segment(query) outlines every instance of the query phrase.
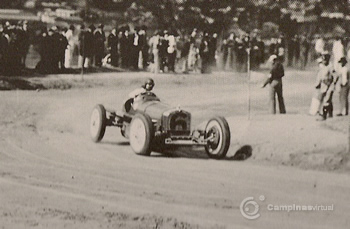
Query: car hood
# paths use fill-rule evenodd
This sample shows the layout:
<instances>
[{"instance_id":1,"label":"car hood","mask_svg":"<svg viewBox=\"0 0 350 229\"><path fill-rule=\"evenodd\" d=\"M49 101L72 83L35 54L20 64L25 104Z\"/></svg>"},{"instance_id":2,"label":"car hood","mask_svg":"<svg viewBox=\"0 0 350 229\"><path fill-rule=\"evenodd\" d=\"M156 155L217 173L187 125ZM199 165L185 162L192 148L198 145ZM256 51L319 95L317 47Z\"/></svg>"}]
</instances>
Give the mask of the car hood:
<instances>
[{"instance_id":1,"label":"car hood","mask_svg":"<svg viewBox=\"0 0 350 229\"><path fill-rule=\"evenodd\" d=\"M156 119L159 120L162 116L164 112L169 110L173 110L173 108L168 104L158 101L147 101L149 102L145 102L138 105L137 110L140 111L147 113L152 119Z\"/></svg>"}]
</instances>

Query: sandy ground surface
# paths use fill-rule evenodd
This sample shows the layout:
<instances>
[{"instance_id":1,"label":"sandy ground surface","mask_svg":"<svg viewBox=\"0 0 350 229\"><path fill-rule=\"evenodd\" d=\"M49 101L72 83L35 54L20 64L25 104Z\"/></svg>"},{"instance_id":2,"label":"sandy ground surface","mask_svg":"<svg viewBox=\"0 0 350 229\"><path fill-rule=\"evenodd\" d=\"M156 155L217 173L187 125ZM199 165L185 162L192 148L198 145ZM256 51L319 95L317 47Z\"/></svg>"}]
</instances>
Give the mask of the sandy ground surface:
<instances>
[{"instance_id":1,"label":"sandy ground surface","mask_svg":"<svg viewBox=\"0 0 350 229\"><path fill-rule=\"evenodd\" d=\"M109 73L85 75L61 75L27 79L34 84L40 83L47 88L71 89L66 91L57 89L30 91L14 90L0 92L0 228L298 228L348 228L350 208L348 198L350 187L349 171L350 165L346 152L349 118L336 118L320 123L307 114L310 103L315 72L288 71L284 83L285 100L288 114L272 116L267 113L267 89L259 88L262 76L253 72L250 89L243 74L216 73L211 75L164 75L154 76L148 73ZM214 114L227 117L231 131L231 145L227 157L220 161L208 159L202 148L181 148L161 154L153 154L149 157L138 156L133 153L126 139L122 138L117 128L108 128L105 137L100 144L93 143L89 136L89 121L91 110L98 102L109 108L118 109L129 92L140 85L144 77L153 76L156 82L155 92L163 101L190 111L193 116L193 127L199 126ZM333 205L333 211L268 211L268 205ZM243 217L240 210L241 201L252 196L259 206L259 219L250 220ZM251 119L247 114L248 89L251 91ZM337 108L337 95L334 100Z\"/></svg>"}]
</instances>

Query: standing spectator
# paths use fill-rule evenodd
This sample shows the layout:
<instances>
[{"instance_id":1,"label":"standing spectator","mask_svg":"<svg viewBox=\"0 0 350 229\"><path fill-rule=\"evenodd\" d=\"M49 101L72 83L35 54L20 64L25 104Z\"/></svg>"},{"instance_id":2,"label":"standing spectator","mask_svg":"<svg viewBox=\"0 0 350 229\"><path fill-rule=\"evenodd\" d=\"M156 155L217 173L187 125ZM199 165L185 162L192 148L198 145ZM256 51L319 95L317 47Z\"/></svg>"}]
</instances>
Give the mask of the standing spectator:
<instances>
[{"instance_id":1,"label":"standing spectator","mask_svg":"<svg viewBox=\"0 0 350 229\"><path fill-rule=\"evenodd\" d=\"M198 29L194 28L191 34L190 39L190 46L188 58L188 66L190 70L192 70L196 71L197 69L197 63L198 63L197 59L198 55L197 48L196 40L197 38L197 30Z\"/></svg>"},{"instance_id":2,"label":"standing spectator","mask_svg":"<svg viewBox=\"0 0 350 229\"><path fill-rule=\"evenodd\" d=\"M118 37L117 30L114 28L111 32L108 37L107 42L108 49L110 53L111 63L112 66L117 67L118 67Z\"/></svg>"},{"instance_id":3,"label":"standing spectator","mask_svg":"<svg viewBox=\"0 0 350 229\"><path fill-rule=\"evenodd\" d=\"M95 45L93 32L95 29L94 25L90 25L88 29L86 31L84 26L81 27L81 32L79 38L79 66L82 68L90 68L92 64L92 60L94 55L94 45Z\"/></svg>"},{"instance_id":4,"label":"standing spectator","mask_svg":"<svg viewBox=\"0 0 350 229\"><path fill-rule=\"evenodd\" d=\"M75 36L74 38L75 27L72 25L70 25L70 26L66 33L64 34L67 40L68 44L67 48L65 52L65 68L70 68L72 67L74 51L75 47Z\"/></svg>"},{"instance_id":5,"label":"standing spectator","mask_svg":"<svg viewBox=\"0 0 350 229\"><path fill-rule=\"evenodd\" d=\"M48 31L44 30L41 35L39 45L39 49L40 61L37 63L36 68L40 73L46 73L48 72L49 60L49 51L48 53L49 47L49 35Z\"/></svg>"},{"instance_id":6,"label":"standing spectator","mask_svg":"<svg viewBox=\"0 0 350 229\"><path fill-rule=\"evenodd\" d=\"M339 112L337 115L337 116L348 115L349 109L349 84L350 74L349 69L347 66L347 61L345 57L342 57L339 61L339 62L341 65L339 77L340 77L340 95L339 93L340 107Z\"/></svg>"},{"instance_id":7,"label":"standing spectator","mask_svg":"<svg viewBox=\"0 0 350 229\"><path fill-rule=\"evenodd\" d=\"M2 27L0 31L0 74L6 74L7 65L7 61L9 57L8 56L9 40L9 36Z\"/></svg>"},{"instance_id":8,"label":"standing spectator","mask_svg":"<svg viewBox=\"0 0 350 229\"><path fill-rule=\"evenodd\" d=\"M279 110L281 114L285 114L286 112L283 95L282 77L284 76L284 70L283 66L277 56L278 55L273 55L269 58L272 60L272 69L271 69L269 77L263 85L263 89L267 84L270 84L270 97L269 95L270 110L271 114L276 114L276 95L277 95L279 106Z\"/></svg>"},{"instance_id":9,"label":"standing spectator","mask_svg":"<svg viewBox=\"0 0 350 229\"><path fill-rule=\"evenodd\" d=\"M315 57L317 58L321 57L323 52L325 51L325 42L323 38L324 37L319 36L321 35L316 35L315 47L315 51L317 56Z\"/></svg>"},{"instance_id":10,"label":"standing spectator","mask_svg":"<svg viewBox=\"0 0 350 229\"><path fill-rule=\"evenodd\" d=\"M151 69L152 72L158 74L160 70L160 65L159 50L160 36L158 31L156 31L153 36L150 40L150 47L151 53L153 57L153 69Z\"/></svg>"},{"instance_id":11,"label":"standing spectator","mask_svg":"<svg viewBox=\"0 0 350 229\"><path fill-rule=\"evenodd\" d=\"M64 34L69 30L65 29L58 33L58 63L60 70L64 70L65 68L65 56L66 50L68 46L68 41Z\"/></svg>"},{"instance_id":12,"label":"standing spectator","mask_svg":"<svg viewBox=\"0 0 350 229\"><path fill-rule=\"evenodd\" d=\"M241 72L243 68L244 62L245 50L243 41L242 37L236 37L235 41L236 63L236 68L238 72Z\"/></svg>"},{"instance_id":13,"label":"standing spectator","mask_svg":"<svg viewBox=\"0 0 350 229\"><path fill-rule=\"evenodd\" d=\"M22 22L24 23L20 22L17 30L19 42L19 46L20 56L21 60L20 60L22 69L23 68L25 68L26 64L25 65L26 60L26 56L27 56L30 44L29 42L29 38L28 23L27 21Z\"/></svg>"},{"instance_id":14,"label":"standing spectator","mask_svg":"<svg viewBox=\"0 0 350 229\"><path fill-rule=\"evenodd\" d=\"M341 66L340 62L339 62L341 58L345 56L344 50L344 46L340 37L338 36L333 43L333 47L332 49L334 60L334 68L338 73L340 70Z\"/></svg>"},{"instance_id":15,"label":"standing spectator","mask_svg":"<svg viewBox=\"0 0 350 229\"><path fill-rule=\"evenodd\" d=\"M334 89L334 77L335 71L333 67L330 63L330 54L326 53L324 53L322 57L322 64L318 73L317 81L315 89L319 89L319 100L321 104L322 108L322 116L316 120L321 121L326 120L328 116L330 119L333 115L333 105L332 100Z\"/></svg>"},{"instance_id":16,"label":"standing spectator","mask_svg":"<svg viewBox=\"0 0 350 229\"><path fill-rule=\"evenodd\" d=\"M309 114L314 116L315 115L320 114L321 103L320 100L320 91L318 86L316 86L313 95L310 108L309 110ZM320 84L319 83L319 72L324 66L323 62L323 58L321 57L320 56L317 60L318 66L319 66L319 70L317 74L316 85Z\"/></svg>"},{"instance_id":17,"label":"standing spectator","mask_svg":"<svg viewBox=\"0 0 350 229\"><path fill-rule=\"evenodd\" d=\"M210 44L210 40L209 35L206 31L204 34L204 35L203 39L202 39L200 47L199 52L202 62L201 74L202 73L210 73L210 49L209 51Z\"/></svg>"},{"instance_id":18,"label":"standing spectator","mask_svg":"<svg viewBox=\"0 0 350 229\"><path fill-rule=\"evenodd\" d=\"M165 66L167 66L168 56L168 50L167 52L169 46L168 35L168 31L166 30L165 29L161 37L160 38L159 50L160 66L160 70L161 72L165 72Z\"/></svg>"},{"instance_id":19,"label":"standing spectator","mask_svg":"<svg viewBox=\"0 0 350 229\"><path fill-rule=\"evenodd\" d=\"M167 39L168 43L167 54L168 52L168 70L172 72L175 72L175 64L177 52L176 51L176 40L174 32L171 31Z\"/></svg>"},{"instance_id":20,"label":"standing spectator","mask_svg":"<svg viewBox=\"0 0 350 229\"><path fill-rule=\"evenodd\" d=\"M131 63L131 67L135 70L138 70L139 56L140 52L139 37L138 31L139 33L139 28L137 27L136 26L134 34L131 36L130 36L132 40L131 48L130 59Z\"/></svg>"},{"instance_id":21,"label":"standing spectator","mask_svg":"<svg viewBox=\"0 0 350 229\"><path fill-rule=\"evenodd\" d=\"M247 64L248 58L248 50L251 46L250 43L250 39L249 35L245 34L244 36L243 34L243 42L242 59L242 68L244 72L246 72L248 68Z\"/></svg>"},{"instance_id":22,"label":"standing spectator","mask_svg":"<svg viewBox=\"0 0 350 229\"><path fill-rule=\"evenodd\" d=\"M310 42L306 36L304 34L301 38L300 43L300 48L301 58L300 67L301 69L305 69L308 63L308 59L310 47L311 46Z\"/></svg>"},{"instance_id":23,"label":"standing spectator","mask_svg":"<svg viewBox=\"0 0 350 229\"><path fill-rule=\"evenodd\" d=\"M295 35L294 38L295 45L294 58L294 66L299 66L301 53L301 48L300 37L297 35Z\"/></svg>"},{"instance_id":24,"label":"standing spectator","mask_svg":"<svg viewBox=\"0 0 350 229\"><path fill-rule=\"evenodd\" d=\"M263 40L261 38L259 34L257 37L257 41L260 53L259 51L259 65L265 63L265 44Z\"/></svg>"},{"instance_id":25,"label":"standing spectator","mask_svg":"<svg viewBox=\"0 0 350 229\"><path fill-rule=\"evenodd\" d=\"M217 33L214 33L211 38L209 44L210 45L209 48L209 55L210 55L209 59L209 63L210 67L214 68L215 70L216 66L216 59L217 43L217 37L218 37ZM234 50L234 47L233 48Z\"/></svg>"},{"instance_id":26,"label":"standing spectator","mask_svg":"<svg viewBox=\"0 0 350 229\"><path fill-rule=\"evenodd\" d=\"M260 50L258 41L256 35L254 35L251 40L250 58L251 65L251 69L256 70L259 68Z\"/></svg>"},{"instance_id":27,"label":"standing spectator","mask_svg":"<svg viewBox=\"0 0 350 229\"><path fill-rule=\"evenodd\" d=\"M227 44L225 46L226 50L223 52L225 53L224 60L224 67L225 69L228 64L228 69L232 69L233 68L233 64L235 61L234 55L235 53L235 35L232 31L227 39Z\"/></svg>"},{"instance_id":28,"label":"standing spectator","mask_svg":"<svg viewBox=\"0 0 350 229\"><path fill-rule=\"evenodd\" d=\"M129 28L128 27L124 27L122 36L120 40L120 47L121 59L121 63L123 68L129 68L130 64L130 60L131 42L129 41L132 41L130 37L129 30Z\"/></svg>"},{"instance_id":29,"label":"standing spectator","mask_svg":"<svg viewBox=\"0 0 350 229\"><path fill-rule=\"evenodd\" d=\"M188 62L190 47L190 43L189 36L187 35L185 35L183 39L181 50L182 69L182 73L188 73Z\"/></svg>"},{"instance_id":30,"label":"standing spectator","mask_svg":"<svg viewBox=\"0 0 350 229\"><path fill-rule=\"evenodd\" d=\"M105 54L105 40L106 42L105 32L103 31L104 27L104 25L102 24L100 24L94 33L94 38L95 46L94 44L95 51L94 56L95 54L95 66L97 67L101 67L102 65L102 59L104 58Z\"/></svg>"},{"instance_id":31,"label":"standing spectator","mask_svg":"<svg viewBox=\"0 0 350 229\"><path fill-rule=\"evenodd\" d=\"M296 46L296 42L297 36L296 34L294 37L289 40L288 45L288 65L289 67L293 66L294 62Z\"/></svg>"},{"instance_id":32,"label":"standing spectator","mask_svg":"<svg viewBox=\"0 0 350 229\"><path fill-rule=\"evenodd\" d=\"M139 44L141 51L142 61L142 65L143 69L146 69L148 65L149 58L148 53L149 47L147 42L146 27L147 26L142 26L139 32Z\"/></svg>"}]
</instances>

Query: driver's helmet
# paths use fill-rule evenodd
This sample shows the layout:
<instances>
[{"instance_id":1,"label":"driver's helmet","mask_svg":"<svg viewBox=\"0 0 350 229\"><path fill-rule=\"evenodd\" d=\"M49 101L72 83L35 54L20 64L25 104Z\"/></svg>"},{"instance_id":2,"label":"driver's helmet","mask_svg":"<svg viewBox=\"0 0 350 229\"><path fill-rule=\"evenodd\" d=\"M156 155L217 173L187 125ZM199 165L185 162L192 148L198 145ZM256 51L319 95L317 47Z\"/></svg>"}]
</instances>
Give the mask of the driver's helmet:
<instances>
[{"instance_id":1,"label":"driver's helmet","mask_svg":"<svg viewBox=\"0 0 350 229\"><path fill-rule=\"evenodd\" d=\"M154 80L152 78L148 78L148 80L147 78L143 86L146 90L147 88L148 83L150 86L149 90L152 90L155 85Z\"/></svg>"}]
</instances>

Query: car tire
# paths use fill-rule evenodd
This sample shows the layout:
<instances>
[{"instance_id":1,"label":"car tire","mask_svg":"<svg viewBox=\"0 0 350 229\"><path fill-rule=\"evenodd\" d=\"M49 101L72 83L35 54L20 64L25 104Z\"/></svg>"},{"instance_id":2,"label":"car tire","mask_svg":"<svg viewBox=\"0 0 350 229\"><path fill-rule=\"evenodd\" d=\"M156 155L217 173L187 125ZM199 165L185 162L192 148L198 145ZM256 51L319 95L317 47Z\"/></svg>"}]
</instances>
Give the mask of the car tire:
<instances>
[{"instance_id":1,"label":"car tire","mask_svg":"<svg viewBox=\"0 0 350 229\"><path fill-rule=\"evenodd\" d=\"M231 139L229 126L225 118L221 117L215 117L210 119L207 123L205 130L205 139L209 139L206 146L205 147L206 152L210 158L217 159L221 159L225 157L228 151L230 145L230 141Z\"/></svg>"},{"instance_id":2,"label":"car tire","mask_svg":"<svg viewBox=\"0 0 350 229\"><path fill-rule=\"evenodd\" d=\"M91 137L94 142L100 142L104 136L106 127L107 120L106 115L106 110L103 105L99 104L95 106L92 112L90 122L90 133Z\"/></svg>"},{"instance_id":3,"label":"car tire","mask_svg":"<svg viewBox=\"0 0 350 229\"><path fill-rule=\"evenodd\" d=\"M153 130L153 125L150 116L144 113L137 113L133 118L130 124L129 138L131 147L136 154L146 156L150 156L151 152L151 145L153 138L154 133Z\"/></svg>"}]
</instances>

